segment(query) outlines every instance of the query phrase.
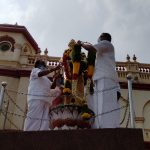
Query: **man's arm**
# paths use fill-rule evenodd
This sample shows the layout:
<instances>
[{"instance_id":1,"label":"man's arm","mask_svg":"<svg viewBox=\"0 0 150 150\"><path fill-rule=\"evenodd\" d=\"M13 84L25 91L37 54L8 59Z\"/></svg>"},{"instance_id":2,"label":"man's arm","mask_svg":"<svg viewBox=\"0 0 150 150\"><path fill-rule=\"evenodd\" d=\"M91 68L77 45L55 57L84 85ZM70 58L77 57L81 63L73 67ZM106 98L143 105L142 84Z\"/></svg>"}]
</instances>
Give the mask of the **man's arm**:
<instances>
[{"instance_id":1,"label":"man's arm","mask_svg":"<svg viewBox=\"0 0 150 150\"><path fill-rule=\"evenodd\" d=\"M93 52L97 52L97 51L92 44L85 44L84 42L78 41L77 43L82 46L85 50Z\"/></svg>"},{"instance_id":2,"label":"man's arm","mask_svg":"<svg viewBox=\"0 0 150 150\"><path fill-rule=\"evenodd\" d=\"M58 73L56 73L53 77L53 81L51 87L51 89L53 89L57 86L61 86L61 82L62 76L59 71Z\"/></svg>"},{"instance_id":3,"label":"man's arm","mask_svg":"<svg viewBox=\"0 0 150 150\"><path fill-rule=\"evenodd\" d=\"M54 68L42 71L41 70L38 74L38 77L41 77L47 75L52 72L60 69L61 66L59 65Z\"/></svg>"}]
</instances>

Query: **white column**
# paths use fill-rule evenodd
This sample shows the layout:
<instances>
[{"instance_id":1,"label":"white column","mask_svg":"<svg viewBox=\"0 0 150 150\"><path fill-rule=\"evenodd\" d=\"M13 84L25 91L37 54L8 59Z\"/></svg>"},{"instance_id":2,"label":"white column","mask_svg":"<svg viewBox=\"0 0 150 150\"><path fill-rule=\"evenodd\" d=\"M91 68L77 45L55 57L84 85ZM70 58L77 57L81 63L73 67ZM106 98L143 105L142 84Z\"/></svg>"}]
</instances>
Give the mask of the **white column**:
<instances>
[{"instance_id":1,"label":"white column","mask_svg":"<svg viewBox=\"0 0 150 150\"><path fill-rule=\"evenodd\" d=\"M4 99L3 100L4 96L5 88L7 86L7 82L4 81L0 84L2 85L1 89L0 98L0 112L2 109L2 107Z\"/></svg>"},{"instance_id":2,"label":"white column","mask_svg":"<svg viewBox=\"0 0 150 150\"><path fill-rule=\"evenodd\" d=\"M132 81L133 79L131 74L128 74L127 76L128 84L128 88L129 102L130 114L131 124L131 128L135 128L135 116L134 111L135 113L133 104L132 91Z\"/></svg>"}]
</instances>

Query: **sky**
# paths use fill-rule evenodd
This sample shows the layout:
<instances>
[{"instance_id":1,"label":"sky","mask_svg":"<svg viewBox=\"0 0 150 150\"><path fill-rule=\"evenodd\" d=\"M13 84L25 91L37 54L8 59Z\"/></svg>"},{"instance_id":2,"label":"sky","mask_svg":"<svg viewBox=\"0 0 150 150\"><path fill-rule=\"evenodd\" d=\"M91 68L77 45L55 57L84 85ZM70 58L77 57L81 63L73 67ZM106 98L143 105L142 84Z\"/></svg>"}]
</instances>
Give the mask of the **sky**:
<instances>
[{"instance_id":1,"label":"sky","mask_svg":"<svg viewBox=\"0 0 150 150\"><path fill-rule=\"evenodd\" d=\"M47 48L49 52L48 53L49 56L62 56L64 50L68 48L68 44L71 39L86 41L95 44L100 34L104 32L109 32L112 36L112 42L115 48L115 53L116 61L126 61L127 54L129 54L132 60L133 55L135 54L138 62L143 63L150 63L150 18L150 0L0 0L0 24L6 23L9 24L16 24L25 26L38 44L42 52ZM85 52L84 48L81 50Z\"/></svg>"}]
</instances>

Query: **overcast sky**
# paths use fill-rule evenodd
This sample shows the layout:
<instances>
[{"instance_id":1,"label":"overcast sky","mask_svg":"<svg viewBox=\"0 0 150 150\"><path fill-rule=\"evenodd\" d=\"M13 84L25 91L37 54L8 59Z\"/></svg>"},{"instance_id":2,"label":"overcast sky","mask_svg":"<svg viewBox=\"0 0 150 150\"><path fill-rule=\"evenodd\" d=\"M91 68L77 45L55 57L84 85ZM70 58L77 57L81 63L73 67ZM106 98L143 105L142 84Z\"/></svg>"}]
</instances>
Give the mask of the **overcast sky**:
<instances>
[{"instance_id":1,"label":"overcast sky","mask_svg":"<svg viewBox=\"0 0 150 150\"><path fill-rule=\"evenodd\" d=\"M48 55L53 56L62 56L63 51L68 47L67 44L72 39L86 41L91 42L92 44L96 43L99 35L103 32L109 32L112 36L113 39L112 42L114 44L116 51L116 61L126 61L126 55L128 54L132 57L134 53L137 57L139 62L144 63L150 63L150 0L0 0L0 24L4 23L13 24L18 23L18 25L24 25L28 30L38 44L43 52L47 47L49 52Z\"/></svg>"}]
</instances>

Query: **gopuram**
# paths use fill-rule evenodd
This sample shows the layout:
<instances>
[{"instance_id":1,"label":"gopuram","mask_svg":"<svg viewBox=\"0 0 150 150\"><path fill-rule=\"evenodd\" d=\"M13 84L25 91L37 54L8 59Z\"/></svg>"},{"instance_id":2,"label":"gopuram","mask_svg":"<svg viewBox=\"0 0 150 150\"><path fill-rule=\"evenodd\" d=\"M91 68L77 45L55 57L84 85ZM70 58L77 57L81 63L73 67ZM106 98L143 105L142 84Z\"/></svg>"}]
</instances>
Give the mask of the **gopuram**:
<instances>
[{"instance_id":1,"label":"gopuram","mask_svg":"<svg viewBox=\"0 0 150 150\"><path fill-rule=\"evenodd\" d=\"M60 61L62 62L64 75L63 76L64 85L62 95L54 100L50 109L50 120L51 128L55 130L64 129L84 129L91 128L91 126L94 120L94 112L90 109L88 108L87 103L87 99L89 94L94 94L93 91L93 82L92 78L94 70L95 60L96 54L95 54L88 52L87 54L87 58L85 53L81 51L81 46L77 44L77 42L76 41L72 39L69 43L68 45L68 49L64 51L62 59Z\"/></svg>"}]
</instances>

